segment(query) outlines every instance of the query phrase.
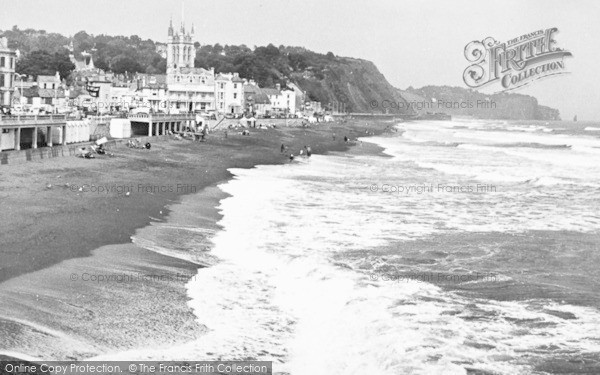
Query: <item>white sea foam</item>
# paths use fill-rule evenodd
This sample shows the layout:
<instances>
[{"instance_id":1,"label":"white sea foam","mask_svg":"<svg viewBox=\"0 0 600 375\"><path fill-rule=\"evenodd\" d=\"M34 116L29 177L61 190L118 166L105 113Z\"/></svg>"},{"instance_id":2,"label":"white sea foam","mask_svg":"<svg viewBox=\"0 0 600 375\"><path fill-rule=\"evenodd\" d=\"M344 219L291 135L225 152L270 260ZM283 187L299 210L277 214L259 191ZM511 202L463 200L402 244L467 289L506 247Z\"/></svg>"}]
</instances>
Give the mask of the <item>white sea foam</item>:
<instances>
[{"instance_id":1,"label":"white sea foam","mask_svg":"<svg viewBox=\"0 0 600 375\"><path fill-rule=\"evenodd\" d=\"M364 374L433 373L466 374L466 366L503 374L524 373L532 370L519 359L524 352L539 352L541 347L557 345L562 350L587 351L600 350L600 345L588 329L600 323L600 316L595 309L533 301L517 302L493 302L462 297L427 283L408 281L401 283L370 282L364 273L334 265L334 255L346 251L370 249L394 241L422 237L441 231L521 231L531 229L565 229L593 231L600 225L598 213L582 190L567 204L559 199L561 192L545 190L545 186L565 185L560 176L544 175L535 158L526 158L526 169L539 174L535 189L520 180L524 176L510 171L524 156L492 152L469 148L458 149L430 146L411 146L412 138L374 138L395 158L316 156L307 164L291 166L265 166L250 170L233 170L237 178L221 187L232 196L221 203L223 229L214 239L213 254L222 260L216 265L200 271L198 277L189 284L191 304L200 322L208 327L210 333L194 344L178 349L179 353L191 353L205 357L277 359L276 371L287 371L293 374ZM451 174L463 176L468 168L476 168L475 176L486 170L511 189L494 195L434 194L395 195L368 192L368 184L430 182L433 178L446 183ZM548 325L519 331L514 320L531 319ZM542 312L547 307L574 314L578 319L566 320ZM418 167L426 166L442 172L436 174Z\"/></svg>"},{"instance_id":2,"label":"white sea foam","mask_svg":"<svg viewBox=\"0 0 600 375\"><path fill-rule=\"evenodd\" d=\"M503 302L469 298L448 292L428 283L406 280L399 282L371 281L367 273L336 264L339 256L350 251L365 251L399 241L417 239L438 233L489 232L517 232L535 229L594 231L600 226L599 208L589 184L600 180L598 168L586 160L595 158L587 149L543 149L497 146L502 143L533 142L544 144L573 144L579 147L591 147L591 141L543 134L478 131L485 124L467 122L402 124L405 135L364 139L381 145L392 158L368 156L314 156L304 164L259 167L251 170L232 170L236 178L220 187L231 196L221 201L222 228L212 240L215 265L202 269L188 285L190 303L200 323L206 325L208 333L196 341L160 353L149 350L130 352L124 358L156 359L220 359L254 358L275 361L275 371L286 371L293 375L316 374L466 374L466 367L502 374L531 373L523 353L554 357L554 350L569 352L600 351L599 335L600 315L596 309L542 301ZM495 182L498 192L471 194L436 192L394 194L371 191L369 186L396 185L474 184ZM517 322L528 319L541 325L522 329ZM550 310L573 315L576 319L563 319L545 311ZM438 147L453 142L464 142L460 147ZM510 281L509 277L498 275L498 282ZM452 128L467 123L467 129Z\"/></svg>"}]
</instances>

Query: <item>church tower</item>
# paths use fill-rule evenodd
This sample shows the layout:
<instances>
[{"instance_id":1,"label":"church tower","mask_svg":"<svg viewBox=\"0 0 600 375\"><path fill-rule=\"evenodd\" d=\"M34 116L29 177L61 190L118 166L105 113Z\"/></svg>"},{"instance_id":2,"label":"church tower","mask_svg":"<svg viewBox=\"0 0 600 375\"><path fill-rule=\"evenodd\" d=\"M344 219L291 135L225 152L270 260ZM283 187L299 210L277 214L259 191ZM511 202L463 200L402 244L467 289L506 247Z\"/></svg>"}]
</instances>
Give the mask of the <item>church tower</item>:
<instances>
[{"instance_id":1,"label":"church tower","mask_svg":"<svg viewBox=\"0 0 600 375\"><path fill-rule=\"evenodd\" d=\"M196 49L194 45L194 36L195 30L193 24L190 32L186 32L184 23L182 22L179 32L174 31L172 19L168 30L167 53L167 69L180 68L193 68L196 54Z\"/></svg>"}]
</instances>

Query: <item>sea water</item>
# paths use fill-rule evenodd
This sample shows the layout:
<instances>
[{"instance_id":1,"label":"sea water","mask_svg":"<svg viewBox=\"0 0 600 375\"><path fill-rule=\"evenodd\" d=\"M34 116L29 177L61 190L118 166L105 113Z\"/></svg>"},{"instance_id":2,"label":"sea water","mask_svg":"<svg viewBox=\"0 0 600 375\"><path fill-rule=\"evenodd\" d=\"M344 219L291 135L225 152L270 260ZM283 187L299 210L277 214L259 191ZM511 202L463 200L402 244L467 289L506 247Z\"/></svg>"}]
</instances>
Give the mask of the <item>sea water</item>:
<instances>
[{"instance_id":1,"label":"sea water","mask_svg":"<svg viewBox=\"0 0 600 375\"><path fill-rule=\"evenodd\" d=\"M173 207L168 221L156 223L135 233L134 243L148 250L203 265L187 284L188 297L201 333L191 329L187 343L105 351L94 359L227 360L273 360L275 372L297 375L345 374L503 374L600 373L600 270L600 139L594 129L598 124L544 123L466 120L402 123L390 134L367 138L347 152L312 156L290 164L231 170L235 178L208 192L184 197L182 204ZM217 227L201 213L216 200L222 217Z\"/></svg>"},{"instance_id":2,"label":"sea water","mask_svg":"<svg viewBox=\"0 0 600 375\"><path fill-rule=\"evenodd\" d=\"M221 228L211 240L215 265L201 269L188 286L190 304L199 322L207 327L207 334L176 351L181 355L207 359L258 359L275 361L275 371L296 374L384 374L551 373L560 368L577 369L581 361L597 366L600 350L600 315L594 293L600 282L597 270L600 217L600 139L583 131L570 133L564 127L554 131L550 125L471 121L399 123L396 133L362 140L382 147L383 153L362 153L360 145L348 153L312 157L293 164L231 170L236 177L219 187L230 196L220 201Z\"/></svg>"}]
</instances>

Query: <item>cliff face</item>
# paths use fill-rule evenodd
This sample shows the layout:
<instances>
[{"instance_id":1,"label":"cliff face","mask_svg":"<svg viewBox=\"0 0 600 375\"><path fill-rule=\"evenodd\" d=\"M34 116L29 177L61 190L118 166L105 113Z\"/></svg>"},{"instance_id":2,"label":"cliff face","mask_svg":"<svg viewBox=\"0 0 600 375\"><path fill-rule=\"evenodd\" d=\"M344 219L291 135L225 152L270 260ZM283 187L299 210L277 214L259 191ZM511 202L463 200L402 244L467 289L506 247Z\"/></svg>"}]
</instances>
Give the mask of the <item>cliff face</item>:
<instances>
[{"instance_id":1,"label":"cliff face","mask_svg":"<svg viewBox=\"0 0 600 375\"><path fill-rule=\"evenodd\" d=\"M529 120L560 120L559 110L539 105L537 99L531 96L511 93L503 93L487 95L474 90L447 86L426 86L419 89L410 88L405 91L398 90L401 94L418 113L431 112L438 112L458 116L471 116L484 119Z\"/></svg>"},{"instance_id":2,"label":"cliff face","mask_svg":"<svg viewBox=\"0 0 600 375\"><path fill-rule=\"evenodd\" d=\"M540 120L561 120L560 113L558 109L556 109L549 107L541 105L538 105L537 110L536 118Z\"/></svg>"},{"instance_id":3,"label":"cliff face","mask_svg":"<svg viewBox=\"0 0 600 375\"><path fill-rule=\"evenodd\" d=\"M292 74L290 78L307 92L310 99L319 101L326 107L330 102L333 107L342 103L347 112L372 113L381 113L410 114L411 112L406 105L382 105L383 101L398 103L406 103L398 91L386 79L372 62L360 59L338 57L317 74Z\"/></svg>"}]
</instances>

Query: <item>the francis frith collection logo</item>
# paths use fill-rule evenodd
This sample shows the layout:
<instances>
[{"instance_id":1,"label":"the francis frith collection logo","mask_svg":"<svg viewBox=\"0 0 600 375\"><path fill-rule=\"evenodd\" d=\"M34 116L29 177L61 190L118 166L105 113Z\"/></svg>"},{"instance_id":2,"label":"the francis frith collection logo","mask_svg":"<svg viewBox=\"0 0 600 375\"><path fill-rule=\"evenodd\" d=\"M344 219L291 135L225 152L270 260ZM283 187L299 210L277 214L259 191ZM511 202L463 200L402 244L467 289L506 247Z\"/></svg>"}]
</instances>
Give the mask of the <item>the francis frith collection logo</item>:
<instances>
[{"instance_id":1,"label":"the francis frith collection logo","mask_svg":"<svg viewBox=\"0 0 600 375\"><path fill-rule=\"evenodd\" d=\"M503 43L497 41L491 37L486 38L481 41L473 41L465 47L464 54L471 65L466 68L463 74L463 78L466 85L472 88L476 88L495 83L499 83L502 91L512 90L526 85L541 78L568 73L565 69L565 58L573 55L568 51L557 47L554 37L558 30L557 28L549 28L544 30L539 30L526 34Z\"/></svg>"}]
</instances>

